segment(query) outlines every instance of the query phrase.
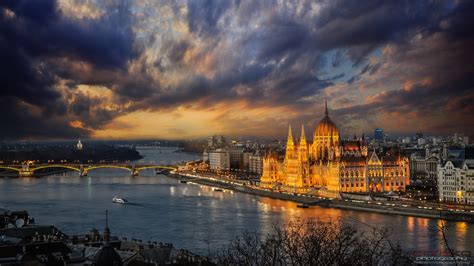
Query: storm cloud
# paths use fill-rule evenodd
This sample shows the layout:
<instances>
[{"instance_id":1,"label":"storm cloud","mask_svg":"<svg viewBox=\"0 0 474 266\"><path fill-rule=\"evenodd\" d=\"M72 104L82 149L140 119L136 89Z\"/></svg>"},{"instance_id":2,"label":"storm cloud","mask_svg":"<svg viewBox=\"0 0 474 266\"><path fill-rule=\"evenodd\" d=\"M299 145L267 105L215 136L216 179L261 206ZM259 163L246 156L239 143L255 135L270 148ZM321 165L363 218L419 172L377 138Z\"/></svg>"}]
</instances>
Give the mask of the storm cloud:
<instances>
[{"instance_id":1,"label":"storm cloud","mask_svg":"<svg viewBox=\"0 0 474 266\"><path fill-rule=\"evenodd\" d=\"M9 115L6 124L7 129L0 132L1 139L56 138L94 137L96 132L109 130L134 114L155 114L160 117L183 117L185 112L211 112L223 127L229 127L223 133L232 131L246 135L273 136L291 123L303 123L311 128L321 117L324 100L328 100L332 114L342 131L348 134L372 131L375 126L397 134L411 134L415 125L420 125L419 130L436 134L448 134L458 131L474 134L472 121L474 90L473 68L474 23L471 18L474 8L472 1L229 1L152 1L9 0L0 2L0 111ZM241 116L235 117L235 108L240 108ZM176 128L171 132L185 132L184 128ZM192 136L207 135L215 132L203 132Z\"/></svg>"}]
</instances>

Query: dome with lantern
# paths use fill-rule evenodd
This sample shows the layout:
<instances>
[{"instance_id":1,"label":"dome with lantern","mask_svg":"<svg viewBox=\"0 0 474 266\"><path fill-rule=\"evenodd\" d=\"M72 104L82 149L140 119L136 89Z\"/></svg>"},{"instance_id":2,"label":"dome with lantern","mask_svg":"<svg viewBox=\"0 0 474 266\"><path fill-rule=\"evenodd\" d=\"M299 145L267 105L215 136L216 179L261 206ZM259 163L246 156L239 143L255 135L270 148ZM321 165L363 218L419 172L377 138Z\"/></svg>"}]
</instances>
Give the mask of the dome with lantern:
<instances>
[{"instance_id":1,"label":"dome with lantern","mask_svg":"<svg viewBox=\"0 0 474 266\"><path fill-rule=\"evenodd\" d=\"M327 102L326 101L325 112L325 116L317 125L314 134L314 136L318 137L321 136L321 137L326 136L331 136L336 139L339 139L339 132L337 127L333 121L330 118L328 114Z\"/></svg>"}]
</instances>

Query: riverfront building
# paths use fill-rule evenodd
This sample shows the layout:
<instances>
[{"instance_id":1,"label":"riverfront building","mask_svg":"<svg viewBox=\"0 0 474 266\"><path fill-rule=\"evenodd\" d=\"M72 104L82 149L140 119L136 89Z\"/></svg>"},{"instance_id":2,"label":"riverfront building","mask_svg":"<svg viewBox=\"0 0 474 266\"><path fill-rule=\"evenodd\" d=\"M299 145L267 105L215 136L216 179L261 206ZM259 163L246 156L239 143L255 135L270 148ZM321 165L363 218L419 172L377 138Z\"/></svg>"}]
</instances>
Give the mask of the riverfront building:
<instances>
[{"instance_id":1,"label":"riverfront building","mask_svg":"<svg viewBox=\"0 0 474 266\"><path fill-rule=\"evenodd\" d=\"M263 164L263 172L260 183L262 187L302 193L308 193L317 191L322 195L337 197L339 192L374 192L405 191L405 187L409 182L409 160L405 157L399 156L390 156L380 157L374 152L369 152L364 136L360 139L355 136L352 140L342 140L340 136L339 131L334 122L330 119L326 102L325 116L317 125L313 135L313 143L309 143L306 139L303 125L299 141L295 142L290 125L284 160L279 162L277 155L270 152L265 158Z\"/></svg>"},{"instance_id":2,"label":"riverfront building","mask_svg":"<svg viewBox=\"0 0 474 266\"><path fill-rule=\"evenodd\" d=\"M449 160L444 163L444 165L438 165L438 188L440 201L467 204L474 204L474 162L467 160L460 161L458 160Z\"/></svg>"},{"instance_id":3,"label":"riverfront building","mask_svg":"<svg viewBox=\"0 0 474 266\"><path fill-rule=\"evenodd\" d=\"M249 172L255 174L261 175L263 170L263 156L257 151L256 153L249 156Z\"/></svg>"},{"instance_id":4,"label":"riverfront building","mask_svg":"<svg viewBox=\"0 0 474 266\"><path fill-rule=\"evenodd\" d=\"M209 161L209 165L211 170L229 170L230 168L230 157L229 152L228 152L224 149L217 149L213 151L208 153Z\"/></svg>"}]
</instances>

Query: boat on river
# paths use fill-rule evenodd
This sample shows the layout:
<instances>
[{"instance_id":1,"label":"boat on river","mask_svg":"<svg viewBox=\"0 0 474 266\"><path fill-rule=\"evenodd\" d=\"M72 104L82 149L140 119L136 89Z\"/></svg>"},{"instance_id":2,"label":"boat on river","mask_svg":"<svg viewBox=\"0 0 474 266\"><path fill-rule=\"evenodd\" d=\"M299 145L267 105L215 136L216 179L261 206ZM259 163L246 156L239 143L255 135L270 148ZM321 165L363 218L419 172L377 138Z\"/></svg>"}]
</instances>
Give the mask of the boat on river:
<instances>
[{"instance_id":1,"label":"boat on river","mask_svg":"<svg viewBox=\"0 0 474 266\"><path fill-rule=\"evenodd\" d=\"M125 204L129 201L126 200L128 199L122 198L116 196L114 198L113 196L112 202L114 203Z\"/></svg>"}]
</instances>

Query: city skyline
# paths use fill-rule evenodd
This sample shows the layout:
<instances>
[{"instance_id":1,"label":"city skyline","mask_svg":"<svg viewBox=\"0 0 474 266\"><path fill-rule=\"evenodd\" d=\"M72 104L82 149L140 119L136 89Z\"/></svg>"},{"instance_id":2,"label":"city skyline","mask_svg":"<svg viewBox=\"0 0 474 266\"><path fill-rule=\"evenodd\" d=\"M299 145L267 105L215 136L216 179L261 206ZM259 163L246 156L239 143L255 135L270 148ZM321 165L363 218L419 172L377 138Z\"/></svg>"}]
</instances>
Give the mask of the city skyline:
<instances>
[{"instance_id":1,"label":"city skyline","mask_svg":"<svg viewBox=\"0 0 474 266\"><path fill-rule=\"evenodd\" d=\"M412 135L416 132L438 135L451 135L456 132L472 136L474 132L473 54L472 49L474 27L470 15L474 9L473 1L416 2L412 1L376 2L370 1L291 1L282 3L275 1L172 2L150 1L88 1L58 0L38 1L23 0L0 2L0 72L0 110L5 114L0 139L5 140L32 139L179 139L207 137L216 133L232 136L252 136L266 138L284 138L288 125L298 128L303 124L310 132L324 115L324 101L328 101L329 111L343 135L373 133L375 128L380 128L392 135Z\"/></svg>"}]
</instances>

